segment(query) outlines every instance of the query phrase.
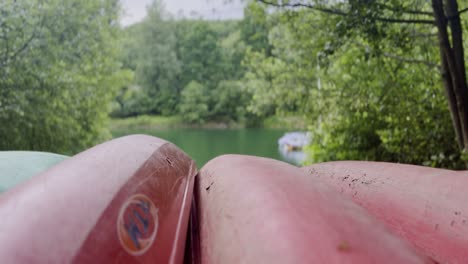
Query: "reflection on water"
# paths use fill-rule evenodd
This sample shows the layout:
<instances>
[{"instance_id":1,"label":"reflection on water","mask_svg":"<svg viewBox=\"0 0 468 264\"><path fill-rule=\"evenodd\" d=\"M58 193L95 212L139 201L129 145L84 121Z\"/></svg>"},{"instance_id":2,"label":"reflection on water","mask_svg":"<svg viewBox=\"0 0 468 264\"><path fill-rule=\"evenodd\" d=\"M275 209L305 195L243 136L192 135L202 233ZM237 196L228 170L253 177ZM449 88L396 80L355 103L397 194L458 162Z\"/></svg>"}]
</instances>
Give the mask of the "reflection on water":
<instances>
[{"instance_id":1,"label":"reflection on water","mask_svg":"<svg viewBox=\"0 0 468 264\"><path fill-rule=\"evenodd\" d=\"M278 139L282 137L286 131L282 130L262 129L231 129L227 130L211 129L176 129L166 130L134 129L126 129L113 132L114 137L118 137L133 134L143 134L152 135L164 139L173 143L182 149L197 162L199 168L212 159L220 155L227 154L238 154L251 155L270 158L287 161L296 164L289 159L281 155L278 150Z\"/></svg>"}]
</instances>

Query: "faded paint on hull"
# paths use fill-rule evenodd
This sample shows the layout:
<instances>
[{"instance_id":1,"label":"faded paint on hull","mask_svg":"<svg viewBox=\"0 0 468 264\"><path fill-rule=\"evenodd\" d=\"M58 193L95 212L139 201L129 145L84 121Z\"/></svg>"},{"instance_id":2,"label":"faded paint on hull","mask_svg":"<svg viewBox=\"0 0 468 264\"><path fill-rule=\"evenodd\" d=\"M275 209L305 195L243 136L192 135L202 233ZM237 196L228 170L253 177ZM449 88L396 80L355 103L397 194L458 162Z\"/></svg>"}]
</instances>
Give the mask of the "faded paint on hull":
<instances>
[{"instance_id":1,"label":"faded paint on hull","mask_svg":"<svg viewBox=\"0 0 468 264\"><path fill-rule=\"evenodd\" d=\"M199 244L193 246L193 254L197 259L191 263L415 263L433 263L431 260L419 254L408 244L386 230L384 226L351 201L340 196L331 188L294 166L273 160L244 156L229 155L214 159L202 168L196 186L196 212L198 228L192 235L199 237Z\"/></svg>"},{"instance_id":2,"label":"faded paint on hull","mask_svg":"<svg viewBox=\"0 0 468 264\"><path fill-rule=\"evenodd\" d=\"M186 233L194 177L196 173L195 164L186 154L168 142L148 136L129 136L100 145L67 160L0 196L0 259L5 263L141 263L149 262L164 263L182 263ZM153 231L157 228L157 233L143 254L130 254L119 239L118 220L129 200L136 195L148 197L152 203L138 198L125 219L120 222L128 224L123 227L134 240L135 246L140 247L144 239L150 239Z\"/></svg>"},{"instance_id":3,"label":"faded paint on hull","mask_svg":"<svg viewBox=\"0 0 468 264\"><path fill-rule=\"evenodd\" d=\"M331 162L306 167L302 169L309 173L313 179L320 180L333 188L337 194L341 193L343 197L350 199L373 215L395 233L411 243L427 255L441 263L467 263L468 257L468 172L459 172L418 166L373 162Z\"/></svg>"}]
</instances>

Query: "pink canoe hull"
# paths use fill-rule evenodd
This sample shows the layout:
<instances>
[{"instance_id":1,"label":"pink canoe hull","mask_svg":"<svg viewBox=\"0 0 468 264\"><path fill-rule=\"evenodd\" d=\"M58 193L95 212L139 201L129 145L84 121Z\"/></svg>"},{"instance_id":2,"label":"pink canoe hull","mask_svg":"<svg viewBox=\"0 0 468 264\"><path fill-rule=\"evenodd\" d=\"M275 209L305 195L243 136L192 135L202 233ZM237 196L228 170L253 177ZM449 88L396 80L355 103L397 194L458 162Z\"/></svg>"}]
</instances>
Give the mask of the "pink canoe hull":
<instances>
[{"instance_id":1,"label":"pink canoe hull","mask_svg":"<svg viewBox=\"0 0 468 264\"><path fill-rule=\"evenodd\" d=\"M65 161L42 174L0 196L0 258L2 263L181 263L183 259L188 218L192 195L193 182L196 171L193 161L175 146L162 140L146 136L130 136L102 144Z\"/></svg>"},{"instance_id":2,"label":"pink canoe hull","mask_svg":"<svg viewBox=\"0 0 468 264\"><path fill-rule=\"evenodd\" d=\"M339 195L331 188L297 168L281 162L266 159L243 156L223 156L213 160L202 168L196 187L196 220L198 228L193 235L198 237L199 244L193 247L194 263L362 263L433 263L429 259L416 253L410 245L387 231L384 226L366 213L363 209Z\"/></svg>"},{"instance_id":3,"label":"pink canoe hull","mask_svg":"<svg viewBox=\"0 0 468 264\"><path fill-rule=\"evenodd\" d=\"M468 172L459 172L415 166L372 162L331 162L322 164L317 164L303 169L316 179L326 183L337 191L361 206L378 219L394 232L417 247L422 252L441 263L468 263Z\"/></svg>"},{"instance_id":4,"label":"pink canoe hull","mask_svg":"<svg viewBox=\"0 0 468 264\"><path fill-rule=\"evenodd\" d=\"M194 162L183 152L168 142L148 136L129 136L100 145L65 161L0 196L0 258L2 263L182 263L185 254L185 263L434 263L465 263L468 258L468 172L458 172L397 164L361 162L338 162L319 164L302 169L280 162L267 159L234 155L222 156L211 161L203 168L195 181L196 170ZM191 206L190 230L186 236Z\"/></svg>"}]
</instances>

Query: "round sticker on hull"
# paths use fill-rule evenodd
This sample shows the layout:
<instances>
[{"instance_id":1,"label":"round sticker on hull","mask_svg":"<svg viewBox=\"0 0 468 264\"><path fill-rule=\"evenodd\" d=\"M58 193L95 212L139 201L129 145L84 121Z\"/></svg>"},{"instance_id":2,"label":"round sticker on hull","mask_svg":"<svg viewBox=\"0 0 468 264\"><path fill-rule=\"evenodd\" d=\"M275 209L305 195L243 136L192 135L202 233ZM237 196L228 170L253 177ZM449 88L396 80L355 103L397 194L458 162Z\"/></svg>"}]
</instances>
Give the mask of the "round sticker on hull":
<instances>
[{"instance_id":1,"label":"round sticker on hull","mask_svg":"<svg viewBox=\"0 0 468 264\"><path fill-rule=\"evenodd\" d=\"M137 194L128 199L121 208L118 218L117 227L117 231L120 243L127 252L132 255L137 256L144 254L152 245L156 237L158 229L158 210L152 201L146 196L141 194Z\"/></svg>"}]
</instances>

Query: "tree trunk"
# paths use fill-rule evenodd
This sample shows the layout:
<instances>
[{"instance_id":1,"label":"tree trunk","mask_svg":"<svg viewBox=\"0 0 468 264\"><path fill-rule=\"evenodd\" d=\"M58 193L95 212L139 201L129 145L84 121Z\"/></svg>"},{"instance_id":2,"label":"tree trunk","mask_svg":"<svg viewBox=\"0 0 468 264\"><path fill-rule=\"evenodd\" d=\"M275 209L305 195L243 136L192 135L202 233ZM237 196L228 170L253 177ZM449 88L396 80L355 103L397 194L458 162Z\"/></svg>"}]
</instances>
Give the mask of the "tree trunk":
<instances>
[{"instance_id":1,"label":"tree trunk","mask_svg":"<svg viewBox=\"0 0 468 264\"><path fill-rule=\"evenodd\" d=\"M450 112L453 124L458 145L460 149L464 149L464 143L460 121L460 119L456 97L454 93L453 86L449 72L447 60L442 51L441 52L441 58L442 62L441 69L441 74L443 82L445 92L449 105Z\"/></svg>"},{"instance_id":2,"label":"tree trunk","mask_svg":"<svg viewBox=\"0 0 468 264\"><path fill-rule=\"evenodd\" d=\"M468 92L466 80L466 70L464 61L463 38L457 2L456 0L445 0L445 6L443 0L432 0L432 4L433 8L436 25L438 29L439 44L442 66L442 76L444 83L445 90L449 102L449 106L458 143L463 152L468 152ZM450 27L450 37L448 27Z\"/></svg>"},{"instance_id":3,"label":"tree trunk","mask_svg":"<svg viewBox=\"0 0 468 264\"><path fill-rule=\"evenodd\" d=\"M447 17L449 18L452 40L452 49L455 66L455 70L454 74L458 80L459 85L454 89L457 100L459 113L460 114L461 128L463 133L464 147L464 151L468 150L468 90L466 78L466 73L463 43L463 33L458 10L458 5L456 0L446 0Z\"/></svg>"}]
</instances>

